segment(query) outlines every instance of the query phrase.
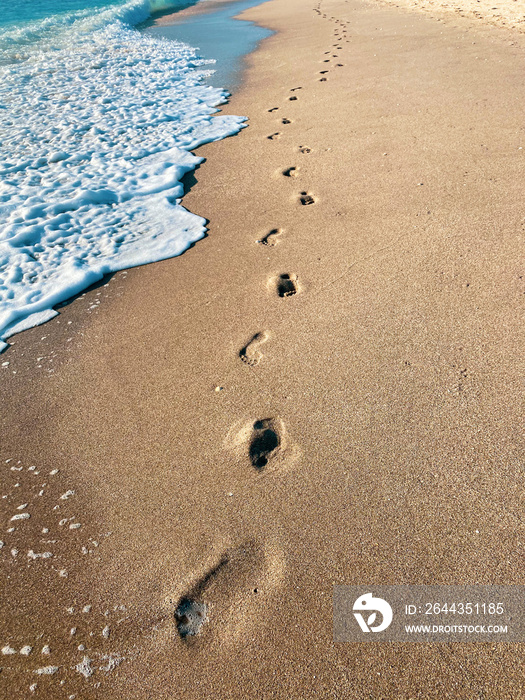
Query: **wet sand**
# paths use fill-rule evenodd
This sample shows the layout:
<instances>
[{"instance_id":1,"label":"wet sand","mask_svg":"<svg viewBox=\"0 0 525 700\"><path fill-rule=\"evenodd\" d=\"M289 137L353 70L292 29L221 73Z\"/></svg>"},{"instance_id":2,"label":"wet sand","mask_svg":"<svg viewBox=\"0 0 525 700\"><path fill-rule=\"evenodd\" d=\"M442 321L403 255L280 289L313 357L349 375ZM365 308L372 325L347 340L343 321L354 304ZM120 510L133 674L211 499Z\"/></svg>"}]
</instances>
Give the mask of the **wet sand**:
<instances>
[{"instance_id":1,"label":"wet sand","mask_svg":"<svg viewBox=\"0 0 525 700\"><path fill-rule=\"evenodd\" d=\"M237 136L197 150L206 160L189 183L184 206L209 220L209 236L179 258L122 273L62 309L59 318L16 337L2 368L2 568L5 578L0 682L11 697L72 698L295 698L522 698L524 651L519 644L333 644L332 593L334 584L523 583L523 210L523 37L519 33L450 15L443 20L361 0L273 0L243 15L276 31L249 60L244 85L223 111L249 116L249 127ZM180 638L181 602L196 599L204 606L198 635Z\"/></svg>"},{"instance_id":2,"label":"wet sand","mask_svg":"<svg viewBox=\"0 0 525 700\"><path fill-rule=\"evenodd\" d=\"M169 12L158 17L153 20L152 24L161 26L164 25L172 25L182 21L189 17L201 14L206 14L225 7L234 6L239 0L207 0L204 2L197 2L197 3L177 12Z\"/></svg>"}]
</instances>

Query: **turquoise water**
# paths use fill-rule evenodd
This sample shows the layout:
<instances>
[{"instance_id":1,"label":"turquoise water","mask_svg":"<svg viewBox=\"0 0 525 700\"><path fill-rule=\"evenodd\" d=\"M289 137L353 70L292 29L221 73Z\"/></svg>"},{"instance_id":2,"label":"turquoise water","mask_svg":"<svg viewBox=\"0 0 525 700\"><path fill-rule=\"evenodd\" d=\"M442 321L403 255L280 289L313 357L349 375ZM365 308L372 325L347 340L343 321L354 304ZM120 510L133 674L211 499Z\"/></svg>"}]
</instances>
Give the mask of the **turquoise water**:
<instances>
[{"instance_id":1,"label":"turquoise water","mask_svg":"<svg viewBox=\"0 0 525 700\"><path fill-rule=\"evenodd\" d=\"M4 26L23 24L33 21L52 17L56 15L68 14L91 10L113 5L125 4L122 0L13 0L5 4L0 15L0 26Z\"/></svg>"},{"instance_id":2,"label":"turquoise water","mask_svg":"<svg viewBox=\"0 0 525 700\"><path fill-rule=\"evenodd\" d=\"M19 25L39 20L52 18L54 16L59 16L91 13L95 10L108 7L130 5L126 0L11 0L5 3L0 14L0 26ZM164 10L170 8L176 9L180 6L187 6L195 3L189 2L181 2L165 0L150 0L146 3L133 3L145 6L149 5L152 12Z\"/></svg>"},{"instance_id":3,"label":"turquoise water","mask_svg":"<svg viewBox=\"0 0 525 700\"><path fill-rule=\"evenodd\" d=\"M223 87L232 92L240 83L244 56L252 52L260 41L271 35L271 31L244 20L233 19L243 10L261 4L261 0L239 0L224 7L211 12L191 16L178 21L170 26L151 27L147 31L151 36L180 40L199 49L199 55L206 59L216 60L213 74L207 78L207 82L217 87Z\"/></svg>"},{"instance_id":4,"label":"turquoise water","mask_svg":"<svg viewBox=\"0 0 525 700\"><path fill-rule=\"evenodd\" d=\"M26 50L62 48L74 35L81 36L119 22L131 27L135 27L155 13L170 10L176 11L195 3L199 0L33 0L11 0L0 12L0 53L8 52L0 57L2 63L19 58L16 50L22 48L24 58Z\"/></svg>"}]
</instances>

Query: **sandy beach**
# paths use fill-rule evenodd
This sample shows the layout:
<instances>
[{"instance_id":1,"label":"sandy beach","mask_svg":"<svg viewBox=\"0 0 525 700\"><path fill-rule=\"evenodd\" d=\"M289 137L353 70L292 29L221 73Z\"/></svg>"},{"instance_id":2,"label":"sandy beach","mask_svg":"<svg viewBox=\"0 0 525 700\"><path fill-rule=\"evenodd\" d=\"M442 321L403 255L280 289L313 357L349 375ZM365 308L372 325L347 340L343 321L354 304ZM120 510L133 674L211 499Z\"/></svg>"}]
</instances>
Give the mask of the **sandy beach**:
<instances>
[{"instance_id":1,"label":"sandy beach","mask_svg":"<svg viewBox=\"0 0 525 700\"><path fill-rule=\"evenodd\" d=\"M188 180L183 206L208 220L208 236L180 257L119 273L61 309L58 318L15 337L2 358L1 494L4 525L0 555L3 576L0 693L5 698L288 700L439 698L498 700L523 698L523 644L334 644L331 595L336 584L522 584L524 555L523 325L524 37L520 31L449 10L436 13L369 0L271 0L242 15L275 31L247 60L243 84L222 113L248 116L248 127L236 136L197 149L206 160ZM203 603L206 618L197 635L180 638L175 612L185 599Z\"/></svg>"}]
</instances>

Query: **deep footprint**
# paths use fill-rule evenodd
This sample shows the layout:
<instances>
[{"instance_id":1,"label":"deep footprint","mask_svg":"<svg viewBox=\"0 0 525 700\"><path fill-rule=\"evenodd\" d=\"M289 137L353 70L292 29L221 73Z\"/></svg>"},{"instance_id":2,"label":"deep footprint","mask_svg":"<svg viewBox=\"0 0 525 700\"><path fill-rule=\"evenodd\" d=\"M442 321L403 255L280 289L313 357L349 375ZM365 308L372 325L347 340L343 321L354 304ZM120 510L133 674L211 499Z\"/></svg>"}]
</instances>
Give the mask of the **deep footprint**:
<instances>
[{"instance_id":1,"label":"deep footprint","mask_svg":"<svg viewBox=\"0 0 525 700\"><path fill-rule=\"evenodd\" d=\"M250 366L256 366L262 360L263 356L259 349L259 347L265 343L269 339L269 334L266 330L262 332L255 334L246 346L240 351L239 355L243 362Z\"/></svg>"},{"instance_id":2,"label":"deep footprint","mask_svg":"<svg viewBox=\"0 0 525 700\"><path fill-rule=\"evenodd\" d=\"M278 237L283 233L283 229L274 229L268 233L264 238L256 241L264 245L272 247L278 243Z\"/></svg>"},{"instance_id":3,"label":"deep footprint","mask_svg":"<svg viewBox=\"0 0 525 700\"><path fill-rule=\"evenodd\" d=\"M279 428L278 422L273 419L270 418L256 421L253 425L253 430L249 447L249 457L252 465L258 470L263 470L276 455L281 447L281 432Z\"/></svg>"},{"instance_id":4,"label":"deep footprint","mask_svg":"<svg viewBox=\"0 0 525 700\"><path fill-rule=\"evenodd\" d=\"M297 276L294 274L283 273L277 278L277 282L276 286L278 295L279 297L284 298L292 296L298 293L298 289L297 280Z\"/></svg>"},{"instance_id":5,"label":"deep footprint","mask_svg":"<svg viewBox=\"0 0 525 700\"><path fill-rule=\"evenodd\" d=\"M291 124L292 122L291 120L287 118L283 118L281 121L282 124L285 125Z\"/></svg>"},{"instance_id":6,"label":"deep footprint","mask_svg":"<svg viewBox=\"0 0 525 700\"><path fill-rule=\"evenodd\" d=\"M203 625L211 623L212 611L215 611L216 622L226 613L234 627L239 600L229 602L232 591L235 587L239 593L249 589L253 590L253 585L265 582L260 578L264 573L260 559L261 553L255 543L247 542L243 545L226 551L197 579L192 587L179 599L174 613L178 634L185 643L191 643L192 638L201 633Z\"/></svg>"},{"instance_id":7,"label":"deep footprint","mask_svg":"<svg viewBox=\"0 0 525 700\"><path fill-rule=\"evenodd\" d=\"M277 133L272 134L267 137L270 140L276 140L280 138L281 134L279 132L275 132Z\"/></svg>"},{"instance_id":8,"label":"deep footprint","mask_svg":"<svg viewBox=\"0 0 525 700\"><path fill-rule=\"evenodd\" d=\"M181 638L184 639L189 636L194 636L199 633L200 629L207 619L207 606L189 597L183 597L180 601L174 613L178 632Z\"/></svg>"},{"instance_id":9,"label":"deep footprint","mask_svg":"<svg viewBox=\"0 0 525 700\"><path fill-rule=\"evenodd\" d=\"M283 175L287 177L297 177L298 175L298 168L296 167L291 167L283 171Z\"/></svg>"},{"instance_id":10,"label":"deep footprint","mask_svg":"<svg viewBox=\"0 0 525 700\"><path fill-rule=\"evenodd\" d=\"M312 149L306 146L300 146L299 149L300 152L304 154L308 154L311 153Z\"/></svg>"},{"instance_id":11,"label":"deep footprint","mask_svg":"<svg viewBox=\"0 0 525 700\"><path fill-rule=\"evenodd\" d=\"M300 198L300 203L303 205L311 205L315 203L315 200L313 196L306 192L302 192Z\"/></svg>"}]
</instances>

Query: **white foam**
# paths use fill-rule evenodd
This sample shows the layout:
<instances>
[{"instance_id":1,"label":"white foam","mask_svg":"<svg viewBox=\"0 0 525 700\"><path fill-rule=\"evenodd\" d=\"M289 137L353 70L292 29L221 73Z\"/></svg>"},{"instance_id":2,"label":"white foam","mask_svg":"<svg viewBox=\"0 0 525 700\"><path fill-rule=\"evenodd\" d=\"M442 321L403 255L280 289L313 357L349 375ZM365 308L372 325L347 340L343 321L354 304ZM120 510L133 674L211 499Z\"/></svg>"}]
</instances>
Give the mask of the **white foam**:
<instances>
[{"instance_id":1,"label":"white foam","mask_svg":"<svg viewBox=\"0 0 525 700\"><path fill-rule=\"evenodd\" d=\"M91 667L92 660L85 656L84 655L82 662L76 665L74 668L87 679L92 675L94 671Z\"/></svg>"},{"instance_id":2,"label":"white foam","mask_svg":"<svg viewBox=\"0 0 525 700\"><path fill-rule=\"evenodd\" d=\"M107 655L102 655L102 660L107 660L107 664L104 666L100 666L99 669L106 672L110 672L117 668L124 659L124 658L117 654L111 654Z\"/></svg>"},{"instance_id":3,"label":"white foam","mask_svg":"<svg viewBox=\"0 0 525 700\"><path fill-rule=\"evenodd\" d=\"M0 139L5 151L0 169L0 351L9 336L55 317L55 307L85 289L109 273L179 255L205 235L205 220L185 210L178 202L183 193L181 178L202 160L189 153L199 145L237 133L245 119L233 116L212 116L225 98L224 92L202 84L204 62L196 59L194 51L185 45L145 36L125 25L113 12L110 25L100 27L103 20L86 17L56 39L52 50L42 50L43 43L25 47L21 61L11 52L0 68ZM144 12L143 3L132 3L125 12Z\"/></svg>"},{"instance_id":4,"label":"white foam","mask_svg":"<svg viewBox=\"0 0 525 700\"><path fill-rule=\"evenodd\" d=\"M51 552L36 553L32 550L29 550L27 556L29 558L33 560L40 559L47 559L52 557L53 556Z\"/></svg>"}]
</instances>

